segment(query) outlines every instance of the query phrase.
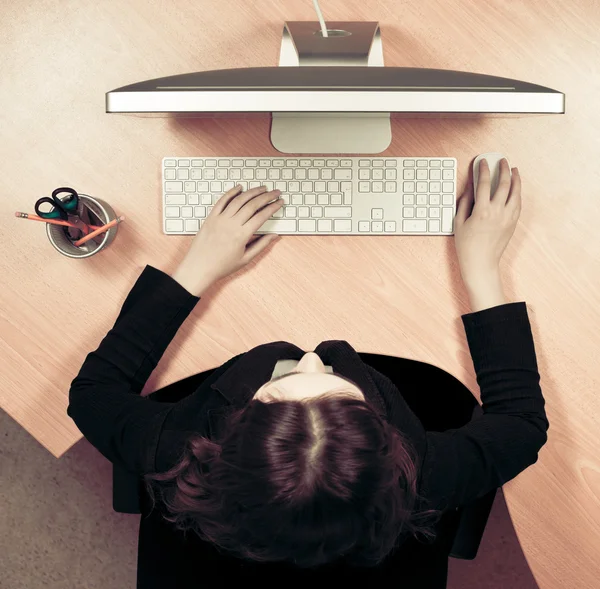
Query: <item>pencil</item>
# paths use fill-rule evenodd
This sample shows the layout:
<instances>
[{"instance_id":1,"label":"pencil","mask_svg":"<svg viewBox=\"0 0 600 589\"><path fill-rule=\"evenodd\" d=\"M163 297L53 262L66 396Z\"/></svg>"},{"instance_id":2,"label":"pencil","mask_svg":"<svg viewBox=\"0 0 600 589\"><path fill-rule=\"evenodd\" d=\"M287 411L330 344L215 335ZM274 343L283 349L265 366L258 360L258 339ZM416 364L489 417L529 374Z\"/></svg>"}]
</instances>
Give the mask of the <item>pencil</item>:
<instances>
[{"instance_id":1,"label":"pencil","mask_svg":"<svg viewBox=\"0 0 600 589\"><path fill-rule=\"evenodd\" d=\"M125 220L125 216L120 216L107 224L92 232L76 241L72 244L78 247L96 236L108 230L112 227L120 223Z\"/></svg>"},{"instance_id":2,"label":"pencil","mask_svg":"<svg viewBox=\"0 0 600 589\"><path fill-rule=\"evenodd\" d=\"M23 218L31 220L40 221L56 225L60 225L74 228L79 230L78 226L70 222L61 220L53 219L45 219L35 215L22 212L15 212L15 216L19 218ZM95 230L101 227L93 225L88 225L88 227Z\"/></svg>"}]
</instances>

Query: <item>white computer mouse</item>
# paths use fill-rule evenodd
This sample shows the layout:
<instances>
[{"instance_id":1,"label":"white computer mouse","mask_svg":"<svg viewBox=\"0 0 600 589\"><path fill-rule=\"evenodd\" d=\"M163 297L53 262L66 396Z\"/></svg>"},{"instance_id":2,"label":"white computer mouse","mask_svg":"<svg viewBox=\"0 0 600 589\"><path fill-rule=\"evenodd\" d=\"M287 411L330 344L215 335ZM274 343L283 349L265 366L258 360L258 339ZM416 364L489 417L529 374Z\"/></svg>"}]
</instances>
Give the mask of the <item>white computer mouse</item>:
<instances>
[{"instance_id":1,"label":"white computer mouse","mask_svg":"<svg viewBox=\"0 0 600 589\"><path fill-rule=\"evenodd\" d=\"M474 194L476 194L478 184L479 170L479 162L484 158L486 159L490 170L491 188L490 196L491 194L492 198L498 185L500 172L500 161L504 158L508 160L503 154L496 152L491 152L487 153L484 153L477 156L473 163L473 180ZM510 161L509 163L509 171L510 169Z\"/></svg>"}]
</instances>

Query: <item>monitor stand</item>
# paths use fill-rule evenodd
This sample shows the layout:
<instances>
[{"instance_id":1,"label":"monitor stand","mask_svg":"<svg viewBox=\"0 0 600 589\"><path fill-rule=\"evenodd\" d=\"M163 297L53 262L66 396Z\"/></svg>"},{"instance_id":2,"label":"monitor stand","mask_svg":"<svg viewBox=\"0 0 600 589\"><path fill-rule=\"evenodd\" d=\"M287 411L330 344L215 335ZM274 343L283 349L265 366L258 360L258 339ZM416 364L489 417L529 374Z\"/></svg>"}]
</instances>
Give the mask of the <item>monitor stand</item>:
<instances>
[{"instance_id":1,"label":"monitor stand","mask_svg":"<svg viewBox=\"0 0 600 589\"><path fill-rule=\"evenodd\" d=\"M391 142L391 132L390 113L346 112L272 112L271 143L279 152L292 154L309 153L362 154L379 153L388 148ZM289 21L284 24L279 63L279 67L308 66L363 66L384 67L380 27L377 22L355 22L333 21L326 22L329 37L323 37L319 21Z\"/></svg>"}]
</instances>

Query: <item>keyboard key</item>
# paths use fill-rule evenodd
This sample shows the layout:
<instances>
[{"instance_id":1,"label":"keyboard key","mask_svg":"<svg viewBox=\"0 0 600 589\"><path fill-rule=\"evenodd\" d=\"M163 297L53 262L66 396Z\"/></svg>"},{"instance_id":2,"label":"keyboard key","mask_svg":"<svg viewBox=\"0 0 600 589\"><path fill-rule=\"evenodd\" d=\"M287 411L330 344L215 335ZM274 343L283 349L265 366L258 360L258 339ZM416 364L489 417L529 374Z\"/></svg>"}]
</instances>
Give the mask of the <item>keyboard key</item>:
<instances>
[{"instance_id":1,"label":"keyboard key","mask_svg":"<svg viewBox=\"0 0 600 589\"><path fill-rule=\"evenodd\" d=\"M176 178L176 170L174 169L165 169L164 174L164 179L167 180L175 180Z\"/></svg>"},{"instance_id":2,"label":"keyboard key","mask_svg":"<svg viewBox=\"0 0 600 589\"><path fill-rule=\"evenodd\" d=\"M266 180L267 178L268 173L267 169L261 168L257 168L259 169L254 170L255 174L255 178L258 180Z\"/></svg>"},{"instance_id":3,"label":"keyboard key","mask_svg":"<svg viewBox=\"0 0 600 589\"><path fill-rule=\"evenodd\" d=\"M186 205L186 196L183 194L165 194L165 205Z\"/></svg>"},{"instance_id":4,"label":"keyboard key","mask_svg":"<svg viewBox=\"0 0 600 589\"><path fill-rule=\"evenodd\" d=\"M301 184L301 191L305 193L309 192L313 192L313 182L311 181L303 181Z\"/></svg>"},{"instance_id":5,"label":"keyboard key","mask_svg":"<svg viewBox=\"0 0 600 589\"><path fill-rule=\"evenodd\" d=\"M298 225L298 230L301 232L316 232L316 220L314 219L302 219L304 220L299 220Z\"/></svg>"},{"instance_id":6,"label":"keyboard key","mask_svg":"<svg viewBox=\"0 0 600 589\"><path fill-rule=\"evenodd\" d=\"M431 169L429 172L429 179L432 180L441 180L441 170L437 169Z\"/></svg>"},{"instance_id":7,"label":"keyboard key","mask_svg":"<svg viewBox=\"0 0 600 589\"><path fill-rule=\"evenodd\" d=\"M385 221L384 226L385 233L386 232L395 232L396 230L396 222L394 221Z\"/></svg>"},{"instance_id":8,"label":"keyboard key","mask_svg":"<svg viewBox=\"0 0 600 589\"><path fill-rule=\"evenodd\" d=\"M281 176L281 173L280 169L276 168L270 168L268 171L268 176L269 180L279 180Z\"/></svg>"},{"instance_id":9,"label":"keyboard key","mask_svg":"<svg viewBox=\"0 0 600 589\"><path fill-rule=\"evenodd\" d=\"M317 224L317 230L320 232L331 232L332 230L332 220L328 219L318 219Z\"/></svg>"},{"instance_id":10,"label":"keyboard key","mask_svg":"<svg viewBox=\"0 0 600 589\"><path fill-rule=\"evenodd\" d=\"M396 180L397 178L397 170L395 169L389 168L385 170L385 180Z\"/></svg>"},{"instance_id":11,"label":"keyboard key","mask_svg":"<svg viewBox=\"0 0 600 589\"><path fill-rule=\"evenodd\" d=\"M443 194L442 197L442 204L445 205L453 205L454 201L454 195L452 194Z\"/></svg>"},{"instance_id":12,"label":"keyboard key","mask_svg":"<svg viewBox=\"0 0 600 589\"><path fill-rule=\"evenodd\" d=\"M190 160L188 159L179 159L178 162L178 166L183 167L189 167L190 165Z\"/></svg>"},{"instance_id":13,"label":"keyboard key","mask_svg":"<svg viewBox=\"0 0 600 589\"><path fill-rule=\"evenodd\" d=\"M338 181L331 181L327 182L327 192L331 193L335 193L340 192L340 182Z\"/></svg>"},{"instance_id":14,"label":"keyboard key","mask_svg":"<svg viewBox=\"0 0 600 589\"><path fill-rule=\"evenodd\" d=\"M188 204L193 205L198 205L199 203L199 195L197 194L188 194L187 196L187 200Z\"/></svg>"},{"instance_id":15,"label":"keyboard key","mask_svg":"<svg viewBox=\"0 0 600 589\"><path fill-rule=\"evenodd\" d=\"M329 167L334 168L339 166L339 160L331 159L327 160L326 161L326 165Z\"/></svg>"},{"instance_id":16,"label":"keyboard key","mask_svg":"<svg viewBox=\"0 0 600 589\"><path fill-rule=\"evenodd\" d=\"M310 216L310 210L308 206L302 206L298 207L298 217L302 218L306 218Z\"/></svg>"},{"instance_id":17,"label":"keyboard key","mask_svg":"<svg viewBox=\"0 0 600 589\"><path fill-rule=\"evenodd\" d=\"M301 194L292 194L291 197L291 204L294 205L302 205L303 203L303 198Z\"/></svg>"},{"instance_id":18,"label":"keyboard key","mask_svg":"<svg viewBox=\"0 0 600 589\"><path fill-rule=\"evenodd\" d=\"M286 161L286 166L291 167L297 167L299 164L298 159L289 159L287 160Z\"/></svg>"},{"instance_id":19,"label":"keyboard key","mask_svg":"<svg viewBox=\"0 0 600 589\"><path fill-rule=\"evenodd\" d=\"M180 193L183 192L183 182L179 181L166 181L165 184L165 191L168 192L176 192Z\"/></svg>"},{"instance_id":20,"label":"keyboard key","mask_svg":"<svg viewBox=\"0 0 600 589\"><path fill-rule=\"evenodd\" d=\"M214 168L208 168L204 170L203 175L204 180L214 180L215 178L216 173Z\"/></svg>"},{"instance_id":21,"label":"keyboard key","mask_svg":"<svg viewBox=\"0 0 600 589\"><path fill-rule=\"evenodd\" d=\"M424 180L428 179L428 173L427 169L417 169L416 174L417 181L418 180Z\"/></svg>"},{"instance_id":22,"label":"keyboard key","mask_svg":"<svg viewBox=\"0 0 600 589\"><path fill-rule=\"evenodd\" d=\"M416 183L416 191L419 192L427 192L428 188L428 182L424 181L421 181Z\"/></svg>"},{"instance_id":23,"label":"keyboard key","mask_svg":"<svg viewBox=\"0 0 600 589\"><path fill-rule=\"evenodd\" d=\"M447 193L449 192L453 192L454 190L454 183L452 182L443 182L442 184L443 192Z\"/></svg>"},{"instance_id":24,"label":"keyboard key","mask_svg":"<svg viewBox=\"0 0 600 589\"><path fill-rule=\"evenodd\" d=\"M333 205L341 205L342 203L342 195L338 193L336 194L331 194L330 199L330 204Z\"/></svg>"},{"instance_id":25,"label":"keyboard key","mask_svg":"<svg viewBox=\"0 0 600 589\"><path fill-rule=\"evenodd\" d=\"M165 217L168 218L178 218L180 215L180 207L178 206L165 206Z\"/></svg>"},{"instance_id":26,"label":"keyboard key","mask_svg":"<svg viewBox=\"0 0 600 589\"><path fill-rule=\"evenodd\" d=\"M385 182L385 192L388 193L396 193L397 191L397 186L396 182L387 181L389 182Z\"/></svg>"},{"instance_id":27,"label":"keyboard key","mask_svg":"<svg viewBox=\"0 0 600 589\"><path fill-rule=\"evenodd\" d=\"M217 160L215 159L207 159L205 162L205 166L208 167L216 167L217 165Z\"/></svg>"},{"instance_id":28,"label":"keyboard key","mask_svg":"<svg viewBox=\"0 0 600 589\"><path fill-rule=\"evenodd\" d=\"M340 162L340 166L343 167L352 167L352 160L348 159L342 159Z\"/></svg>"},{"instance_id":29,"label":"keyboard key","mask_svg":"<svg viewBox=\"0 0 600 589\"><path fill-rule=\"evenodd\" d=\"M302 167L310 167L311 165L311 160L307 159L300 159L299 164Z\"/></svg>"},{"instance_id":30,"label":"keyboard key","mask_svg":"<svg viewBox=\"0 0 600 589\"><path fill-rule=\"evenodd\" d=\"M370 161L368 160L359 160L359 167L370 167Z\"/></svg>"},{"instance_id":31,"label":"keyboard key","mask_svg":"<svg viewBox=\"0 0 600 589\"><path fill-rule=\"evenodd\" d=\"M244 160L242 159L233 159L232 162L232 166L235 167L240 167L240 168L244 166Z\"/></svg>"},{"instance_id":32,"label":"keyboard key","mask_svg":"<svg viewBox=\"0 0 600 589\"><path fill-rule=\"evenodd\" d=\"M316 195L314 194L305 194L304 197L304 204L309 205L315 205L316 203Z\"/></svg>"},{"instance_id":33,"label":"keyboard key","mask_svg":"<svg viewBox=\"0 0 600 589\"><path fill-rule=\"evenodd\" d=\"M296 223L297 223L295 219L268 219L259 229L259 231L282 232L296 232Z\"/></svg>"},{"instance_id":34,"label":"keyboard key","mask_svg":"<svg viewBox=\"0 0 600 589\"><path fill-rule=\"evenodd\" d=\"M292 218L297 216L297 207L295 206L286 206L285 208L284 206L285 212L285 217Z\"/></svg>"},{"instance_id":35,"label":"keyboard key","mask_svg":"<svg viewBox=\"0 0 600 589\"><path fill-rule=\"evenodd\" d=\"M184 184L184 190L186 193L190 193L195 192L196 188L196 182L192 180L193 181L185 181Z\"/></svg>"},{"instance_id":36,"label":"keyboard key","mask_svg":"<svg viewBox=\"0 0 600 589\"><path fill-rule=\"evenodd\" d=\"M443 172L442 176L443 180L453 180L454 178L454 170L452 169L444 169Z\"/></svg>"},{"instance_id":37,"label":"keyboard key","mask_svg":"<svg viewBox=\"0 0 600 589\"><path fill-rule=\"evenodd\" d=\"M167 167L176 167L177 165L177 161L174 159L165 159L164 162L164 166Z\"/></svg>"},{"instance_id":38,"label":"keyboard key","mask_svg":"<svg viewBox=\"0 0 600 589\"><path fill-rule=\"evenodd\" d=\"M375 180L382 180L384 175L384 173L383 169L373 169L372 172L372 179Z\"/></svg>"},{"instance_id":39,"label":"keyboard key","mask_svg":"<svg viewBox=\"0 0 600 589\"><path fill-rule=\"evenodd\" d=\"M271 167L271 164L270 160L266 159L260 159L258 163L259 166L262 167Z\"/></svg>"},{"instance_id":40,"label":"keyboard key","mask_svg":"<svg viewBox=\"0 0 600 589\"><path fill-rule=\"evenodd\" d=\"M343 195L344 205L352 205L352 182L342 181L340 187L341 191Z\"/></svg>"},{"instance_id":41,"label":"keyboard key","mask_svg":"<svg viewBox=\"0 0 600 589\"><path fill-rule=\"evenodd\" d=\"M410 218L414 217L414 213L415 209L411 207L404 207L403 210L403 217L406 218Z\"/></svg>"},{"instance_id":42,"label":"keyboard key","mask_svg":"<svg viewBox=\"0 0 600 589\"><path fill-rule=\"evenodd\" d=\"M427 194L417 194L416 197L416 204L419 205L427 205L428 203Z\"/></svg>"},{"instance_id":43,"label":"keyboard key","mask_svg":"<svg viewBox=\"0 0 600 589\"><path fill-rule=\"evenodd\" d=\"M222 182L220 181L212 181L210 184L210 192L215 193L220 193L223 191Z\"/></svg>"},{"instance_id":44,"label":"keyboard key","mask_svg":"<svg viewBox=\"0 0 600 589\"><path fill-rule=\"evenodd\" d=\"M334 171L334 179L337 180L352 180L352 170L350 169L339 169L339 168Z\"/></svg>"},{"instance_id":45,"label":"keyboard key","mask_svg":"<svg viewBox=\"0 0 600 589\"><path fill-rule=\"evenodd\" d=\"M415 170L413 169L407 169L403 170L403 179L406 180L414 180L415 178Z\"/></svg>"},{"instance_id":46,"label":"keyboard key","mask_svg":"<svg viewBox=\"0 0 600 589\"><path fill-rule=\"evenodd\" d=\"M281 178L284 180L289 180L293 179L293 170L290 168L285 168L281 170Z\"/></svg>"},{"instance_id":47,"label":"keyboard key","mask_svg":"<svg viewBox=\"0 0 600 589\"><path fill-rule=\"evenodd\" d=\"M255 159L246 159L245 162L245 166L250 167L256 167L258 163L259 162Z\"/></svg>"},{"instance_id":48,"label":"keyboard key","mask_svg":"<svg viewBox=\"0 0 600 589\"><path fill-rule=\"evenodd\" d=\"M430 204L433 205L440 205L440 195L438 194L431 194L430 197Z\"/></svg>"},{"instance_id":49,"label":"keyboard key","mask_svg":"<svg viewBox=\"0 0 600 589\"><path fill-rule=\"evenodd\" d=\"M321 168L325 166L325 160L323 159L317 159L313 160L313 166L317 168Z\"/></svg>"},{"instance_id":50,"label":"keyboard key","mask_svg":"<svg viewBox=\"0 0 600 589\"><path fill-rule=\"evenodd\" d=\"M397 165L397 161L392 159L386 159L385 162L385 166L388 167L396 167Z\"/></svg>"},{"instance_id":51,"label":"keyboard key","mask_svg":"<svg viewBox=\"0 0 600 589\"><path fill-rule=\"evenodd\" d=\"M440 168L441 164L441 160L431 160L430 163L430 167L435 168Z\"/></svg>"},{"instance_id":52,"label":"keyboard key","mask_svg":"<svg viewBox=\"0 0 600 589\"><path fill-rule=\"evenodd\" d=\"M453 209L448 207L442 207L442 232L452 232L453 218Z\"/></svg>"},{"instance_id":53,"label":"keyboard key","mask_svg":"<svg viewBox=\"0 0 600 589\"><path fill-rule=\"evenodd\" d=\"M359 180L369 180L370 178L370 169L364 168L365 169L360 169L359 172L358 176Z\"/></svg>"},{"instance_id":54,"label":"keyboard key","mask_svg":"<svg viewBox=\"0 0 600 589\"><path fill-rule=\"evenodd\" d=\"M226 167L231 166L231 161L228 159L219 159L218 162L218 166L222 167Z\"/></svg>"},{"instance_id":55,"label":"keyboard key","mask_svg":"<svg viewBox=\"0 0 600 589\"><path fill-rule=\"evenodd\" d=\"M440 216L440 209L441 208L432 206L432 207L429 208L429 217L432 218L439 218Z\"/></svg>"},{"instance_id":56,"label":"keyboard key","mask_svg":"<svg viewBox=\"0 0 600 589\"><path fill-rule=\"evenodd\" d=\"M228 169L218 169L216 172L216 179L219 180L227 180L228 178Z\"/></svg>"},{"instance_id":57,"label":"keyboard key","mask_svg":"<svg viewBox=\"0 0 600 589\"><path fill-rule=\"evenodd\" d=\"M374 167L383 167L384 165L384 164L383 160L379 159L374 159L372 165Z\"/></svg>"},{"instance_id":58,"label":"keyboard key","mask_svg":"<svg viewBox=\"0 0 600 589\"><path fill-rule=\"evenodd\" d=\"M361 181L363 182L359 182L359 192L364 192L366 193L371 192L370 187L370 183L367 181Z\"/></svg>"},{"instance_id":59,"label":"keyboard key","mask_svg":"<svg viewBox=\"0 0 600 589\"><path fill-rule=\"evenodd\" d=\"M426 232L427 224L427 220L403 220L403 232Z\"/></svg>"},{"instance_id":60,"label":"keyboard key","mask_svg":"<svg viewBox=\"0 0 600 589\"><path fill-rule=\"evenodd\" d=\"M403 182L403 192L406 193L410 193L415 191L415 182L410 181L407 181Z\"/></svg>"},{"instance_id":61,"label":"keyboard key","mask_svg":"<svg viewBox=\"0 0 600 589\"><path fill-rule=\"evenodd\" d=\"M429 232L432 233L436 233L440 231L440 220L438 219L433 219L429 221Z\"/></svg>"},{"instance_id":62,"label":"keyboard key","mask_svg":"<svg viewBox=\"0 0 600 589\"><path fill-rule=\"evenodd\" d=\"M328 205L329 203L329 195L327 194L321 194L317 195L317 201L319 205Z\"/></svg>"},{"instance_id":63,"label":"keyboard key","mask_svg":"<svg viewBox=\"0 0 600 589\"><path fill-rule=\"evenodd\" d=\"M358 231L361 232L370 232L370 222L368 221L359 221L358 226Z\"/></svg>"},{"instance_id":64,"label":"keyboard key","mask_svg":"<svg viewBox=\"0 0 600 589\"><path fill-rule=\"evenodd\" d=\"M181 217L184 218L191 218L193 215L193 207L189 206L183 206L185 207L181 207Z\"/></svg>"},{"instance_id":65,"label":"keyboard key","mask_svg":"<svg viewBox=\"0 0 600 589\"><path fill-rule=\"evenodd\" d=\"M426 218L427 216L427 208L425 207L417 207L416 212L416 217L419 218Z\"/></svg>"},{"instance_id":66,"label":"keyboard key","mask_svg":"<svg viewBox=\"0 0 600 589\"><path fill-rule=\"evenodd\" d=\"M202 172L203 172L201 168L192 168L190 174L190 178L193 180L202 180Z\"/></svg>"},{"instance_id":67,"label":"keyboard key","mask_svg":"<svg viewBox=\"0 0 600 589\"><path fill-rule=\"evenodd\" d=\"M323 192L327 190L327 186L325 181L318 181L314 182L314 191L317 192Z\"/></svg>"},{"instance_id":68,"label":"keyboard key","mask_svg":"<svg viewBox=\"0 0 600 589\"><path fill-rule=\"evenodd\" d=\"M415 195L411 194L405 194L403 198L403 204L406 205L414 205L415 203Z\"/></svg>"},{"instance_id":69,"label":"keyboard key","mask_svg":"<svg viewBox=\"0 0 600 589\"><path fill-rule=\"evenodd\" d=\"M417 160L417 167L427 167L428 163L427 160L424 160L420 159L422 160Z\"/></svg>"},{"instance_id":70,"label":"keyboard key","mask_svg":"<svg viewBox=\"0 0 600 589\"><path fill-rule=\"evenodd\" d=\"M442 164L444 168L449 167L454 167L454 161L452 160L443 160L443 164Z\"/></svg>"},{"instance_id":71,"label":"keyboard key","mask_svg":"<svg viewBox=\"0 0 600 589\"><path fill-rule=\"evenodd\" d=\"M351 232L352 228L352 222L350 219L346 220L347 219L339 220L341 219L338 219L334 220L334 231L337 232Z\"/></svg>"},{"instance_id":72,"label":"keyboard key","mask_svg":"<svg viewBox=\"0 0 600 589\"><path fill-rule=\"evenodd\" d=\"M371 218L374 219L379 220L383 219L383 213L384 213L383 209L379 208L372 208L371 211Z\"/></svg>"},{"instance_id":73,"label":"keyboard key","mask_svg":"<svg viewBox=\"0 0 600 589\"><path fill-rule=\"evenodd\" d=\"M441 183L438 181L431 181L433 182L429 182L429 191L433 193L440 193L441 191Z\"/></svg>"},{"instance_id":74,"label":"keyboard key","mask_svg":"<svg viewBox=\"0 0 600 589\"><path fill-rule=\"evenodd\" d=\"M323 207L321 206L314 206L312 207L311 208L311 216L316 218L318 217L322 217L323 215Z\"/></svg>"},{"instance_id":75,"label":"keyboard key","mask_svg":"<svg viewBox=\"0 0 600 589\"><path fill-rule=\"evenodd\" d=\"M211 205L212 203L212 195L210 194L202 194L201 199L202 205Z\"/></svg>"},{"instance_id":76,"label":"keyboard key","mask_svg":"<svg viewBox=\"0 0 600 589\"><path fill-rule=\"evenodd\" d=\"M167 233L172 232L184 232L184 221L181 219L165 219L165 229Z\"/></svg>"},{"instance_id":77,"label":"keyboard key","mask_svg":"<svg viewBox=\"0 0 600 589\"><path fill-rule=\"evenodd\" d=\"M406 159L408 160L404 160L404 167L414 167L415 165L415 160L411 159Z\"/></svg>"},{"instance_id":78,"label":"keyboard key","mask_svg":"<svg viewBox=\"0 0 600 589\"><path fill-rule=\"evenodd\" d=\"M383 191L383 182L377 181L375 181L371 183L371 191L375 193L382 193Z\"/></svg>"},{"instance_id":79,"label":"keyboard key","mask_svg":"<svg viewBox=\"0 0 600 589\"><path fill-rule=\"evenodd\" d=\"M352 215L352 211L351 207L336 207L326 206L324 210L324 216L327 218L341 217L350 218Z\"/></svg>"},{"instance_id":80,"label":"keyboard key","mask_svg":"<svg viewBox=\"0 0 600 589\"><path fill-rule=\"evenodd\" d=\"M372 221L371 224L371 231L374 232L382 232L383 230L383 222L381 221Z\"/></svg>"},{"instance_id":81,"label":"keyboard key","mask_svg":"<svg viewBox=\"0 0 600 589\"><path fill-rule=\"evenodd\" d=\"M198 206L194 207L194 217L199 218L205 218L206 216L206 207L204 206Z\"/></svg>"},{"instance_id":82,"label":"keyboard key","mask_svg":"<svg viewBox=\"0 0 600 589\"><path fill-rule=\"evenodd\" d=\"M180 180L188 180L189 178L189 169L185 168L181 168L177 170L177 179Z\"/></svg>"},{"instance_id":83,"label":"keyboard key","mask_svg":"<svg viewBox=\"0 0 600 589\"><path fill-rule=\"evenodd\" d=\"M302 168L296 168L295 171L294 176L296 180L302 180L306 179L307 175L307 173L306 169Z\"/></svg>"},{"instance_id":84,"label":"keyboard key","mask_svg":"<svg viewBox=\"0 0 600 589\"><path fill-rule=\"evenodd\" d=\"M185 220L185 231L188 232L198 232L199 230L199 220L197 219L189 219Z\"/></svg>"}]
</instances>

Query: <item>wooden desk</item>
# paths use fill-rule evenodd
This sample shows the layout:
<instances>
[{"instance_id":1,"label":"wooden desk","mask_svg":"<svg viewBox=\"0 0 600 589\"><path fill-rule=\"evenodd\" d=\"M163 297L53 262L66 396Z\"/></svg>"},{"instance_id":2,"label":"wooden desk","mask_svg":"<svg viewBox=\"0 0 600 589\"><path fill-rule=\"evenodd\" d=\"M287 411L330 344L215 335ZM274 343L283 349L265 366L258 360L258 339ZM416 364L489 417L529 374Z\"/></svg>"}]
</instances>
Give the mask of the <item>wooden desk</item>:
<instances>
[{"instance_id":1,"label":"wooden desk","mask_svg":"<svg viewBox=\"0 0 600 589\"><path fill-rule=\"evenodd\" d=\"M66 413L69 385L85 359L111 328L124 299L146 263L172 273L193 238L162 235L160 198L161 158L167 155L276 155L268 140L269 119L182 120L105 114L105 91L140 80L191 71L277 64L284 20L317 20L311 2L235 1L162 2L137 0L107 2L52 0L34 3L5 0L0 8L1 110L3 199L3 228L1 236L0 345L2 407L57 458L82 436ZM567 4L548 0L505 3L467 1L375 2L350 11L342 0L323 0L325 20L379 20L386 64L463 70L527 80L565 92L567 114L541 117L393 121L393 144L383 155L445 155L458 157L460 192L471 160L483 151L501 151L520 169L523 180L522 218L503 258L502 271L509 300L527 301L550 424L549 439L536 464L505 486L506 498L523 548L541 589L592 588L600 577L600 460L599 456L600 368L598 361L600 313L600 165L600 49L600 7L595 0ZM460 316L470 311L457 266L452 238L286 237L253 265L213 289L201 302L178 334L146 386L145 393L224 362L233 355L268 341L288 340L309 351L324 339L346 339L359 351L393 354L439 365L479 392ZM62 256L49 245L43 224L13 218L14 210L32 211L35 199L65 185L106 200L127 217L112 247L95 257L78 262Z\"/></svg>"}]
</instances>

